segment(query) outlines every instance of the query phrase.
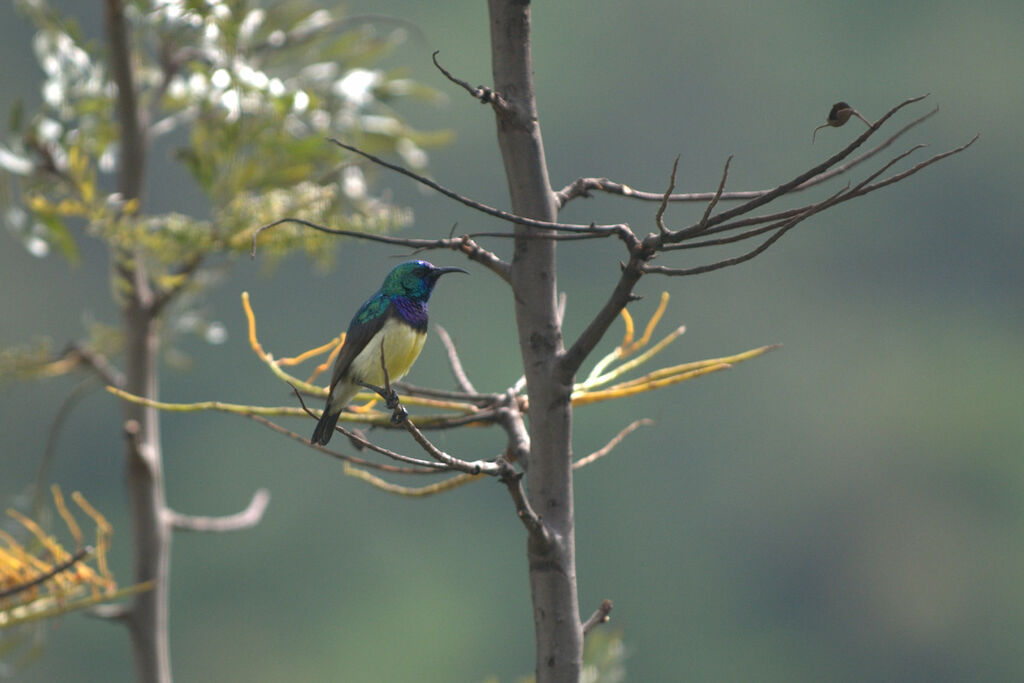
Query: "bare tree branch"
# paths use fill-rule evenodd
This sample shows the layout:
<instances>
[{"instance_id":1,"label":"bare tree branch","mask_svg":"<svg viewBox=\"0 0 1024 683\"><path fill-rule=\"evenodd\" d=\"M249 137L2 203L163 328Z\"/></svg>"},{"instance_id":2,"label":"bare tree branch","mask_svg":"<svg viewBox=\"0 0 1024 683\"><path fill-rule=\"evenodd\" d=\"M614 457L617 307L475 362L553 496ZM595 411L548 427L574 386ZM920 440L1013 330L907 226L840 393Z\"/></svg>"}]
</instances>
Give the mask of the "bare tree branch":
<instances>
[{"instance_id":1,"label":"bare tree branch","mask_svg":"<svg viewBox=\"0 0 1024 683\"><path fill-rule=\"evenodd\" d=\"M457 238L434 239L405 238L348 230L331 228L301 218L285 217L259 227L253 232L250 257L255 258L257 236L262 232L283 224L290 223L301 225L323 233L356 238L381 243L408 247L416 250L445 249L461 252L474 261L486 267L507 282L509 265L491 252L481 247L468 235Z\"/></svg>"},{"instance_id":2,"label":"bare tree branch","mask_svg":"<svg viewBox=\"0 0 1024 683\"><path fill-rule=\"evenodd\" d=\"M555 193L560 207L564 207L572 199L590 196L590 192L597 191L643 201L662 201L663 193L638 190L630 186L605 178L579 178ZM884 141L867 151L845 163L809 179L796 187L794 191L806 190L850 170L861 163L871 158L888 147L897 139L938 112L940 108L936 107L927 113L905 125ZM713 199L716 192L697 192L695 193L675 193L669 196L669 202L705 202ZM724 192L719 199L724 201L749 200L765 195L769 190L742 191Z\"/></svg>"},{"instance_id":3,"label":"bare tree branch","mask_svg":"<svg viewBox=\"0 0 1024 683\"><path fill-rule=\"evenodd\" d=\"M944 158L963 151L972 145L977 137L953 149L937 154L907 170L877 183L871 182L897 163L926 145L917 145L896 156L851 189L845 188L838 193L840 195L832 205L853 199L901 180ZM710 246L718 246L739 241L771 231L788 223L788 219L725 238L703 240L699 242L686 242L664 246L661 250L668 251L682 249L692 249ZM738 220L706 230L701 234L716 234L759 223L779 219L786 219L805 214L821 202L779 213ZM663 272L663 268L651 267L648 272ZM825 201L831 201L834 196Z\"/></svg>"},{"instance_id":4,"label":"bare tree branch","mask_svg":"<svg viewBox=\"0 0 1024 683\"><path fill-rule=\"evenodd\" d=\"M682 241L702 232L708 228L725 222L732 218L749 212L789 192L808 180L824 172L847 157L868 139L890 118L901 109L923 99L925 95L908 99L892 108L867 130L842 150L823 162L800 174L794 178L739 206L718 214L704 223L699 222L686 228L675 231L663 238L665 243Z\"/></svg>"},{"instance_id":5,"label":"bare tree branch","mask_svg":"<svg viewBox=\"0 0 1024 683\"><path fill-rule=\"evenodd\" d=\"M228 532L246 529L254 527L260 523L270 499L270 492L266 489L260 488L254 494L247 508L235 514L215 517L211 516L200 516L183 514L169 509L165 511L165 521L175 530L197 532Z\"/></svg>"},{"instance_id":6,"label":"bare tree branch","mask_svg":"<svg viewBox=\"0 0 1024 683\"><path fill-rule=\"evenodd\" d=\"M464 392L473 394L477 393L474 387L463 369L457 350L449 334L445 328L439 325L435 325L436 332L446 351L451 369L458 385Z\"/></svg>"},{"instance_id":7,"label":"bare tree branch","mask_svg":"<svg viewBox=\"0 0 1024 683\"><path fill-rule=\"evenodd\" d=\"M663 219L671 194L675 187L677 169L680 157L677 155L674 161L670 175L669 183L655 216L655 221L660 233L663 234L670 232L666 226Z\"/></svg>"},{"instance_id":8,"label":"bare tree branch","mask_svg":"<svg viewBox=\"0 0 1024 683\"><path fill-rule=\"evenodd\" d=\"M395 460L433 471L444 471L449 468L443 463L438 463L410 457L374 444L357 433L336 425L335 429L344 435L355 445L360 448L365 448L386 456ZM325 446L310 443L306 440L306 445L343 460L358 464L365 465L365 461L361 462L351 457L328 450ZM303 409L310 417L317 418L319 417L306 406L301 394L296 387L291 386ZM390 403L390 398L385 396L388 390L380 389L381 393ZM393 395L397 398L397 394Z\"/></svg>"},{"instance_id":9,"label":"bare tree branch","mask_svg":"<svg viewBox=\"0 0 1024 683\"><path fill-rule=\"evenodd\" d=\"M437 58L440 51L437 50L432 53L432 60L436 68L441 71L444 76L453 83L461 87L475 99L479 101L483 104L490 104L494 107L495 111L502 115L508 115L512 112L508 103L502 96L502 95L491 88L486 86L481 86L473 87L467 82L454 76L448 70L441 66Z\"/></svg>"},{"instance_id":10,"label":"bare tree branch","mask_svg":"<svg viewBox=\"0 0 1024 683\"><path fill-rule=\"evenodd\" d=\"M553 541L551 533L539 516L533 509L525 494L522 484L523 473L510 470L500 477L500 481L506 486L513 500L517 514L532 539L543 547L548 547L552 545Z\"/></svg>"},{"instance_id":11,"label":"bare tree branch","mask_svg":"<svg viewBox=\"0 0 1024 683\"><path fill-rule=\"evenodd\" d=\"M646 254L634 254L628 263L622 266L622 271L618 282L604 305L568 350L562 354L557 366L563 377L571 380L582 364L602 338L609 327L617 318L628 303L638 298L633 294L633 288L644 273L643 264L650 255Z\"/></svg>"},{"instance_id":12,"label":"bare tree branch","mask_svg":"<svg viewBox=\"0 0 1024 683\"><path fill-rule=\"evenodd\" d=\"M673 268L656 265L645 264L641 267L644 273L656 273L664 275L683 276L700 274L739 264L752 259L766 250L783 236L788 231L807 218L823 210L840 202L848 189L844 189L821 202L810 207L805 211L778 226L776 232L756 248L742 255L726 259L710 264L688 268Z\"/></svg>"},{"instance_id":13,"label":"bare tree branch","mask_svg":"<svg viewBox=\"0 0 1024 683\"><path fill-rule=\"evenodd\" d=\"M582 624L583 634L586 635L597 626L610 620L610 613L613 607L613 602L609 599L605 599L590 617Z\"/></svg>"},{"instance_id":14,"label":"bare tree branch","mask_svg":"<svg viewBox=\"0 0 1024 683\"><path fill-rule=\"evenodd\" d=\"M70 345L71 352L92 369L104 383L118 387L123 388L125 381L124 375L117 367L113 365L105 355L99 353L87 345L75 342Z\"/></svg>"},{"instance_id":15,"label":"bare tree branch","mask_svg":"<svg viewBox=\"0 0 1024 683\"><path fill-rule=\"evenodd\" d=\"M970 141L958 147L939 153L928 159L917 164L911 168L878 182L863 186L859 186L850 192L855 196L860 196L897 182L916 173L924 168L945 158L963 151L970 147L980 136L980 134L974 136Z\"/></svg>"},{"instance_id":16,"label":"bare tree branch","mask_svg":"<svg viewBox=\"0 0 1024 683\"><path fill-rule=\"evenodd\" d=\"M621 443L627 436L640 427L653 425L654 421L648 418L644 418L633 421L612 438L605 446L578 460L573 463L573 470L579 469L603 457L609 453Z\"/></svg>"},{"instance_id":17,"label":"bare tree branch","mask_svg":"<svg viewBox=\"0 0 1024 683\"><path fill-rule=\"evenodd\" d=\"M262 416L254 414L243 414L244 416L294 440L334 458L358 466L392 473L405 474L435 474L444 469L437 463L426 461L421 461L426 464L421 467L401 467L367 460L328 449L322 446L310 444L308 438L286 429ZM356 442L357 447L363 447L362 443ZM315 419L316 415L310 412L311 416ZM350 435L346 430L345 435ZM370 448L372 444L365 447Z\"/></svg>"},{"instance_id":18,"label":"bare tree branch","mask_svg":"<svg viewBox=\"0 0 1024 683\"><path fill-rule=\"evenodd\" d=\"M714 196L707 206L698 225L701 231L705 230L707 226L709 218L713 210L720 200L728 177L728 172L733 156L729 155L725 164L719 185Z\"/></svg>"},{"instance_id":19,"label":"bare tree branch","mask_svg":"<svg viewBox=\"0 0 1024 683\"><path fill-rule=\"evenodd\" d=\"M329 141L374 163L406 176L466 206L491 216L513 223L530 227L588 234L602 233L608 235L620 235L624 230L632 234L624 224L571 224L533 219L500 210L464 196L437 183L422 175L333 138L328 138Z\"/></svg>"}]
</instances>

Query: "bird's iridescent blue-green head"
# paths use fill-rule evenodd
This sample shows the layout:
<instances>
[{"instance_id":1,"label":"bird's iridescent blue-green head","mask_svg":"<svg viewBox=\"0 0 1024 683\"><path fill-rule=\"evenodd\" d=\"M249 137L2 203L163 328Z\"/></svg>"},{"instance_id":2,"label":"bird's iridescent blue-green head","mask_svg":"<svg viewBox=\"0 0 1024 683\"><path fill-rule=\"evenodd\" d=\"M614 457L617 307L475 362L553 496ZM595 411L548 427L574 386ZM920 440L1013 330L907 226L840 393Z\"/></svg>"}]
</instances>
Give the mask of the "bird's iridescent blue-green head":
<instances>
[{"instance_id":1,"label":"bird's iridescent blue-green head","mask_svg":"<svg viewBox=\"0 0 1024 683\"><path fill-rule=\"evenodd\" d=\"M425 301L429 298L434 286L439 278L446 273L455 272L468 273L464 269L455 267L437 267L428 262L420 260L414 260L402 263L394 267L386 277L381 288L381 293L387 296L401 296Z\"/></svg>"}]
</instances>

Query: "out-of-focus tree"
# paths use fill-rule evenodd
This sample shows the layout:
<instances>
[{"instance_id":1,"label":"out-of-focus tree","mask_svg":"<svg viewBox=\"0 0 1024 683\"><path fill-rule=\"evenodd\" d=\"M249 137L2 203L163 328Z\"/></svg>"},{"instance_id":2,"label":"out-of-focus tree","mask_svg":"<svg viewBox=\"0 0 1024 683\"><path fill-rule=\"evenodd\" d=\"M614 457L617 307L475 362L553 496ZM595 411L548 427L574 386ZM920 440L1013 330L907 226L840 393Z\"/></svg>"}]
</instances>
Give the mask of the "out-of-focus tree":
<instances>
[{"instance_id":1,"label":"out-of-focus tree","mask_svg":"<svg viewBox=\"0 0 1024 683\"><path fill-rule=\"evenodd\" d=\"M282 215L296 215L357 232L380 233L408 224L411 212L388 201L375 190L373 172L323 141L338 134L423 169L427 160L424 148L445 142L447 133L418 131L403 122L391 105L398 99L436 100L437 93L379 64L410 32L402 23L329 11L304 0L285 0L264 8L250 1L102 0L81 8L103 12L104 38L88 40L75 20L56 11L44 0L18 0L17 6L35 29L34 48L44 75L41 107L32 113L16 106L0 149L0 193L7 230L32 254L42 257L56 250L71 263L79 262L81 240L98 240L108 247L108 266L120 320L97 324L59 352L43 341L0 352L0 378L39 378L78 372L141 396L158 399L160 361L174 333L186 328L214 344L223 339L224 327L197 314L195 299L233 256L248 251L253 228ZM171 533L176 529L228 531L257 523L267 502L266 492L258 492L244 513L223 519L197 518L170 510L165 499L158 411L124 402L125 470L134 526L134 581L154 585L128 605L96 611L128 625L139 681L170 681L167 623ZM199 210L156 213L147 210L151 149L164 137L209 203ZM320 265L330 264L332 238L309 231L282 229L267 239L268 253L278 256L301 249Z\"/></svg>"}]
</instances>

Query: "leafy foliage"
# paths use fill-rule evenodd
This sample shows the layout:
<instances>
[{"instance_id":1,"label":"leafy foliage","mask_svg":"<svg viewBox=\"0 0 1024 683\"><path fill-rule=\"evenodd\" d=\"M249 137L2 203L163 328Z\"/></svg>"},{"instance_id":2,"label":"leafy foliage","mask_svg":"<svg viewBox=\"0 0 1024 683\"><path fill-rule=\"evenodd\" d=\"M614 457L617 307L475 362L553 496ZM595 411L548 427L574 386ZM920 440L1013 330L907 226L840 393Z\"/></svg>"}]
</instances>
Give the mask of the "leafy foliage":
<instances>
[{"instance_id":1,"label":"leafy foliage","mask_svg":"<svg viewBox=\"0 0 1024 683\"><path fill-rule=\"evenodd\" d=\"M204 267L213 255L246 253L255 229L286 214L338 228L381 233L409 224L412 211L393 204L374 190L372 172L324 141L329 136L358 141L360 145L401 156L406 164L422 168L428 160L423 147L446 142L448 132L419 132L402 121L391 105L400 98L436 101L441 95L378 64L406 39L409 30L400 24L339 15L302 0L274 3L268 9L248 0L130 2L125 9L130 27L140 126L147 148L162 138L175 147L174 156L208 200L198 212L145 213L143 200L127 199L112 189L123 160L123 141L117 113L117 86L106 63L105 46L88 40L74 20L60 15L43 0L17 0L17 6L35 25L34 49L43 74L41 107L28 115L19 104L10 114L7 138L0 143L0 196L5 224L31 254L42 257L55 250L73 264L80 260L79 242L85 235L105 242L118 262L142 264L156 294L200 292L218 271ZM269 264L293 250L302 250L322 268L330 264L335 237L284 225L260 245ZM4 354L5 375L15 375L33 359L14 352ZM174 314L195 320L194 297L175 296ZM114 281L115 297L133 284ZM182 330L182 325L167 325L165 331Z\"/></svg>"},{"instance_id":2,"label":"leafy foliage","mask_svg":"<svg viewBox=\"0 0 1024 683\"><path fill-rule=\"evenodd\" d=\"M18 6L37 26L34 48L44 75L42 108L26 119L20 108L11 114L9 139L0 145L0 197L6 200L5 222L33 254L44 255L54 248L74 262L78 252L72 226L84 224L87 232L128 253L142 250L157 279L215 251L239 252L248 248L248 234L257 226L287 213L340 228L381 232L410 223L411 213L375 195L361 165L339 158L338 149L324 143L324 136L342 136L369 148L399 154L407 164L422 168L427 160L422 146L444 143L448 134L416 132L397 116L389 103L407 97L438 99L438 94L395 73L374 66L406 38L407 29L339 16L303 1L276 3L268 10L246 1L185 2L134 2L126 8L137 47L134 57L142 128L150 143L165 136L178 145L176 157L209 200L209 218L179 213L142 214L138 205L104 189L120 161L122 142L115 112L117 90L99 48L85 39L74 21L58 16L43 0L20 0ZM300 246L323 264L334 241L320 234L278 230L268 251L279 254Z\"/></svg>"}]
</instances>

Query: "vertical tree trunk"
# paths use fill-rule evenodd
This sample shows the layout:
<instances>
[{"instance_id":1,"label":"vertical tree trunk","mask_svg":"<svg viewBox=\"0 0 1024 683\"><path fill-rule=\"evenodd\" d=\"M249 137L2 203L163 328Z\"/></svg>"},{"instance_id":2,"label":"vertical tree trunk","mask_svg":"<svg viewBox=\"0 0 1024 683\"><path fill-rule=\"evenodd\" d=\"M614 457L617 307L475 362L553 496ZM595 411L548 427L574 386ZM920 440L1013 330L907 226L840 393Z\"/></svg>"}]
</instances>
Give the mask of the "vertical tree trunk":
<instances>
[{"instance_id":1,"label":"vertical tree trunk","mask_svg":"<svg viewBox=\"0 0 1024 683\"><path fill-rule=\"evenodd\" d=\"M130 632L137 680L149 683L168 683L172 680L169 647L169 583L171 530L165 519L165 500L158 410L124 401L123 407L126 429L126 480L133 522L135 582L154 581L154 588L137 596L127 616L127 623ZM125 390L136 395L158 400L157 368L159 347L157 322L148 307L134 298L124 306L123 321L125 336Z\"/></svg>"},{"instance_id":2,"label":"vertical tree trunk","mask_svg":"<svg viewBox=\"0 0 1024 683\"><path fill-rule=\"evenodd\" d=\"M156 409L123 402L126 437L125 472L133 522L135 582L154 581L154 588L137 596L131 608L124 616L131 635L137 680L148 683L171 683L168 621L169 597L170 526L167 521L159 428L159 414ZM112 255L115 286L121 295L122 321L125 343L125 390L132 394L154 400L158 399L159 321L145 267L141 256L114 249ZM131 38L122 0L105 0L105 15L111 72L118 86L117 113L122 143L118 185L125 200L141 198L144 182L147 144L145 127L138 102L133 71Z\"/></svg>"},{"instance_id":3,"label":"vertical tree trunk","mask_svg":"<svg viewBox=\"0 0 1024 683\"><path fill-rule=\"evenodd\" d=\"M538 230L516 225L515 253L512 260L511 277L520 345L528 386L531 452L527 476L527 490L532 505L551 535L548 544L531 534L527 545L536 639L536 677L537 683L577 681L581 672L583 635L579 615L575 568L573 500L571 461L571 381L554 370L564 348L557 308L556 241L530 239ZM497 134L509 187L512 211L517 215L555 222L558 212L548 176L536 106L530 49L530 5L522 0L489 0L494 87L509 107L497 114Z\"/></svg>"}]
</instances>

